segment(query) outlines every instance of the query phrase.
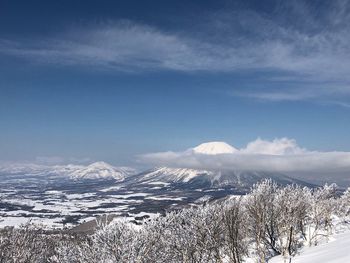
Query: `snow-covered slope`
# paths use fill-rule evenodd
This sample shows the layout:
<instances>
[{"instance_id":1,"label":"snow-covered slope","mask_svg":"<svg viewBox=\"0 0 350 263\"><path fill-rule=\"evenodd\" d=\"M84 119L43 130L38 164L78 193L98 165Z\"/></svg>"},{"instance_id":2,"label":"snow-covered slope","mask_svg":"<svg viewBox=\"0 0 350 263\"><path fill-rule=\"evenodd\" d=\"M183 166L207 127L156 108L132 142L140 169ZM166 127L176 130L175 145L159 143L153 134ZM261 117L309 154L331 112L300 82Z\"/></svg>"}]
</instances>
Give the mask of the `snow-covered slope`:
<instances>
[{"instance_id":1,"label":"snow-covered slope","mask_svg":"<svg viewBox=\"0 0 350 263\"><path fill-rule=\"evenodd\" d=\"M208 175L214 175L214 172L207 171L203 170L199 170L182 168L175 168L161 167L149 171L142 174L142 175L139 180L142 181L150 182L159 181L169 183L173 183L182 182L186 183L195 178L199 176Z\"/></svg>"},{"instance_id":2,"label":"snow-covered slope","mask_svg":"<svg viewBox=\"0 0 350 263\"><path fill-rule=\"evenodd\" d=\"M292 259L292 263L341 263L350 262L350 232L347 232L333 236L332 235L332 240L328 243L323 244L313 247L306 247L301 251L300 255L298 255ZM275 263L282 263L287 262L280 256L273 258L268 262Z\"/></svg>"},{"instance_id":3,"label":"snow-covered slope","mask_svg":"<svg viewBox=\"0 0 350 263\"><path fill-rule=\"evenodd\" d=\"M206 154L210 155L223 154L229 154L237 152L238 150L232 146L224 142L207 142L209 143L204 143L197 146L192 149L194 153L199 154Z\"/></svg>"},{"instance_id":4,"label":"snow-covered slope","mask_svg":"<svg viewBox=\"0 0 350 263\"><path fill-rule=\"evenodd\" d=\"M180 168L159 167L128 178L130 183L156 183L162 182L168 184L180 184L184 187L198 188L215 187L223 187L228 186L243 190L248 190L256 183L266 178L270 178L282 185L294 183L311 186L303 181L295 180L285 175L277 173L273 173L253 171L211 171Z\"/></svg>"}]
</instances>

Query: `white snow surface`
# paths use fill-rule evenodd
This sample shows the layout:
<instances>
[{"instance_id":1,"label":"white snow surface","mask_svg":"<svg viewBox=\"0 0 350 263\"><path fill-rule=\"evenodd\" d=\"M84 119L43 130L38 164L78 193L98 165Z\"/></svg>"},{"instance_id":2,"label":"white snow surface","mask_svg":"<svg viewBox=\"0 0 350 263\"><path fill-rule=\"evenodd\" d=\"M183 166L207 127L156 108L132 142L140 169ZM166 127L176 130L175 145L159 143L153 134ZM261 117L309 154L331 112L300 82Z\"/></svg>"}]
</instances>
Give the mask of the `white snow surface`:
<instances>
[{"instance_id":1,"label":"white snow surface","mask_svg":"<svg viewBox=\"0 0 350 263\"><path fill-rule=\"evenodd\" d=\"M292 258L292 263L341 263L350 262L350 231L348 231L343 233L331 236L331 240L327 243L312 247L304 247L299 255ZM273 258L268 262L272 263L285 263L283 257L279 256Z\"/></svg>"},{"instance_id":2,"label":"white snow surface","mask_svg":"<svg viewBox=\"0 0 350 263\"><path fill-rule=\"evenodd\" d=\"M239 151L237 149L230 145L224 142L206 142L208 143L203 143L192 149L194 153L201 154L213 155L222 154L231 154Z\"/></svg>"},{"instance_id":3,"label":"white snow surface","mask_svg":"<svg viewBox=\"0 0 350 263\"><path fill-rule=\"evenodd\" d=\"M213 172L203 170L199 170L182 168L178 168L160 167L150 172L143 176L143 180L157 180L153 181L153 185L155 182L159 183L160 182L164 184L165 181L165 183L176 182L188 182L192 179L200 175L207 174L213 174Z\"/></svg>"}]
</instances>

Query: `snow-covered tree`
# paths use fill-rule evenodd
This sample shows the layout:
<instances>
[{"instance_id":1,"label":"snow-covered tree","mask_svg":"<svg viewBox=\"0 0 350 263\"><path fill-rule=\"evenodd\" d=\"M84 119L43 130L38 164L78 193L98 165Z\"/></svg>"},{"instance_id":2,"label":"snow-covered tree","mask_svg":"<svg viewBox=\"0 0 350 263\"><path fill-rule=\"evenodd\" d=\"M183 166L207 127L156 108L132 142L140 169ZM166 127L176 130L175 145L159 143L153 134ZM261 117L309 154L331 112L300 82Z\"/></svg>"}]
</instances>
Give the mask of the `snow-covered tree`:
<instances>
[{"instance_id":1,"label":"snow-covered tree","mask_svg":"<svg viewBox=\"0 0 350 263\"><path fill-rule=\"evenodd\" d=\"M246 215L245 217L246 210L242 200L242 198L233 198L228 201L225 207L223 216L224 234L225 253L227 254L231 262L235 263L239 263L243 262L243 258L248 255L249 238L247 232Z\"/></svg>"},{"instance_id":2,"label":"snow-covered tree","mask_svg":"<svg viewBox=\"0 0 350 263\"><path fill-rule=\"evenodd\" d=\"M335 184L327 185L327 183L324 187L314 190L312 195L309 201L311 208L310 206L308 225L308 234L307 238L308 240L309 246L313 245L317 245L319 236L327 237L332 231L332 215L334 212L336 207L336 191L337 187Z\"/></svg>"},{"instance_id":3,"label":"snow-covered tree","mask_svg":"<svg viewBox=\"0 0 350 263\"><path fill-rule=\"evenodd\" d=\"M309 190L295 185L291 185L278 189L274 203L275 217L275 235L277 239L276 249L285 257L289 257L290 258L295 255L298 249L301 245L301 237L304 236L306 220L309 207L307 199L309 196Z\"/></svg>"},{"instance_id":4,"label":"snow-covered tree","mask_svg":"<svg viewBox=\"0 0 350 263\"><path fill-rule=\"evenodd\" d=\"M338 212L337 214L341 217L344 222L349 222L350 220L350 187L346 189L346 190L341 197L338 202Z\"/></svg>"},{"instance_id":5,"label":"snow-covered tree","mask_svg":"<svg viewBox=\"0 0 350 263\"><path fill-rule=\"evenodd\" d=\"M31 224L27 224L18 229L11 227L4 229L0 229L0 263L27 263L32 262L41 263L48 262L54 252L54 248L56 245L54 237L48 235L40 228Z\"/></svg>"},{"instance_id":6,"label":"snow-covered tree","mask_svg":"<svg viewBox=\"0 0 350 263\"><path fill-rule=\"evenodd\" d=\"M271 248L274 252L274 253L278 254L279 252L276 248L276 239L275 233L276 223L275 219L277 215L275 215L275 210L273 206L275 199L275 195L278 188L277 184L270 180L265 180L260 183L254 185L250 194L245 198L247 199L246 206L249 221L248 226L248 230L255 243L256 253L257 251L258 262L265 262L267 257L270 253L269 249Z\"/></svg>"}]
</instances>

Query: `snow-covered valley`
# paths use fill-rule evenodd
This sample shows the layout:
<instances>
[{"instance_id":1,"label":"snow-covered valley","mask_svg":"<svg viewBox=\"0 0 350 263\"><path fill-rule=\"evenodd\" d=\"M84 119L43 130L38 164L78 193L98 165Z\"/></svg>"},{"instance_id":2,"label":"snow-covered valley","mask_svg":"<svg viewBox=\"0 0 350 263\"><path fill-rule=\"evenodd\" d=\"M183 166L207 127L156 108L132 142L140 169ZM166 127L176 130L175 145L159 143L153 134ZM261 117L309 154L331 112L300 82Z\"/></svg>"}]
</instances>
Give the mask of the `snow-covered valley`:
<instances>
[{"instance_id":1,"label":"snow-covered valley","mask_svg":"<svg viewBox=\"0 0 350 263\"><path fill-rule=\"evenodd\" d=\"M183 187L181 182L149 176L143 180L143 175L132 176L125 172L120 176L120 169L116 169L109 165L100 162L84 167L80 166L42 167L25 166L2 169L0 184L0 227L9 226L16 226L29 222L40 224L47 228L53 228L72 227L91 220L105 214L111 214L115 216L127 218L131 221L139 221L157 214L161 214L170 209L176 209L205 200L221 198L231 194L241 194L245 191L231 187L202 187L196 188L194 184L189 188ZM132 171L125 167L123 171Z\"/></svg>"}]
</instances>

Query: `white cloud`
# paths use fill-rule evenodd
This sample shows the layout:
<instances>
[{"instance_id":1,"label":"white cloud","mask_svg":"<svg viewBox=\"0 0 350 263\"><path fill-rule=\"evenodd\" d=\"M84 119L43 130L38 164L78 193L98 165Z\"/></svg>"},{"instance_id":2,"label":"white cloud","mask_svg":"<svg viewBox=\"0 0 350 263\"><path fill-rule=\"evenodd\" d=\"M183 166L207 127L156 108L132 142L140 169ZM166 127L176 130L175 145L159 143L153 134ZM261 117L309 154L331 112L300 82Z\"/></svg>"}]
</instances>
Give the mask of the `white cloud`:
<instances>
[{"instance_id":1,"label":"white cloud","mask_svg":"<svg viewBox=\"0 0 350 263\"><path fill-rule=\"evenodd\" d=\"M278 155L290 155L295 154L293 155L306 153L306 150L299 147L296 142L295 140L286 138L276 139L272 141L263 140L259 138L247 144L246 148L240 150L241 153L254 154Z\"/></svg>"},{"instance_id":2,"label":"white cloud","mask_svg":"<svg viewBox=\"0 0 350 263\"><path fill-rule=\"evenodd\" d=\"M219 154L215 155L197 154L195 152L187 150L183 152L177 152L151 153L140 156L140 160L149 164L160 166L176 167L213 170L252 170L278 172L327 172L331 173L346 172L350 172L350 152L326 152L308 151L298 146L294 140L283 138L269 141L258 139L250 143L244 148L235 153L229 154Z\"/></svg>"},{"instance_id":3,"label":"white cloud","mask_svg":"<svg viewBox=\"0 0 350 263\"><path fill-rule=\"evenodd\" d=\"M312 34L303 31L297 28L291 28L284 26L253 11L241 10L237 13L228 11L219 16L213 16L205 29L204 36L199 36L190 32L163 31L158 28L126 21L106 25L75 29L46 39L9 41L0 39L0 53L14 55L36 61L67 65L79 65L92 66L96 68L116 70L151 70L158 69L188 71L202 71L229 72L243 70L273 70L297 73L295 80L302 78L318 82L324 80L349 81L350 49L348 44L350 37L347 33L350 28L346 23L348 19L343 15L341 30L322 29ZM219 24L217 20L229 27L229 31L218 32L214 42L210 35L211 31L218 30L212 25ZM251 31L252 36L241 35L238 25L243 23L244 30Z\"/></svg>"},{"instance_id":4,"label":"white cloud","mask_svg":"<svg viewBox=\"0 0 350 263\"><path fill-rule=\"evenodd\" d=\"M0 54L11 55L37 62L67 66L87 67L96 70L127 71L132 72L160 70L170 70L186 72L204 71L209 72L239 72L254 71L273 72L272 76L263 78L262 83L274 82L298 82L286 90L278 88L251 92L243 90L231 94L271 101L288 101L309 100L321 97L323 102L332 101L341 106L347 105L350 93L350 17L346 11L349 7L349 1L333 1L329 10L323 10L322 19L314 15L315 11L304 1L287 1L277 7L294 23L281 23L277 17L264 15L253 10L227 10L209 15L203 19L203 25L195 32L185 28L181 31L165 31L155 27L124 21L111 24L86 28L77 28L52 37L33 40L0 40ZM280 77L283 72L284 80Z\"/></svg>"},{"instance_id":5,"label":"white cloud","mask_svg":"<svg viewBox=\"0 0 350 263\"><path fill-rule=\"evenodd\" d=\"M196 70L209 66L201 58L200 51L195 48L195 44L189 39L182 38L174 34L165 33L160 31L155 28L144 25L135 24L130 22L121 22L116 24L84 29L77 29L49 39L43 39L34 43L30 41L15 42L5 41L0 42L0 52L29 59L33 61L63 65L74 65L92 67L98 70L134 71L159 69L180 70Z\"/></svg>"},{"instance_id":6,"label":"white cloud","mask_svg":"<svg viewBox=\"0 0 350 263\"><path fill-rule=\"evenodd\" d=\"M335 37L327 32L322 32L321 36L310 37L293 31L281 33L279 38L255 41L247 39L238 46L231 42L212 43L202 39L180 34L175 32L165 32L149 26L123 22L108 26L77 30L54 37L37 41L0 41L0 52L4 54L13 55L29 59L33 61L63 65L76 65L90 67L103 70L107 69L121 71L160 70L228 72L244 70L272 70L283 71L298 74L293 78L317 81L328 80L348 80L350 60L349 55L350 47L338 45L331 40ZM350 37L344 36L341 42L349 41ZM285 40L285 35L289 36ZM265 28L261 30L269 30Z\"/></svg>"}]
</instances>

